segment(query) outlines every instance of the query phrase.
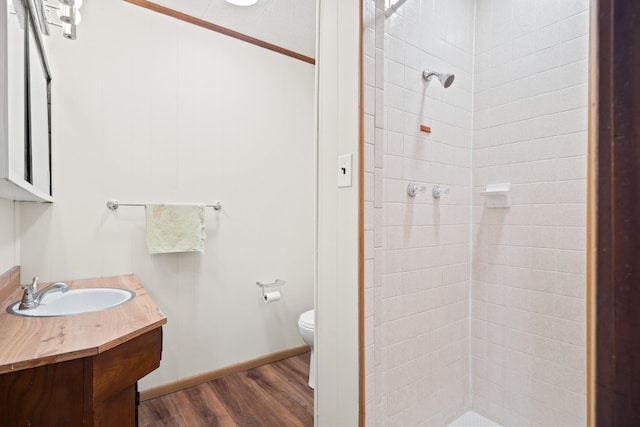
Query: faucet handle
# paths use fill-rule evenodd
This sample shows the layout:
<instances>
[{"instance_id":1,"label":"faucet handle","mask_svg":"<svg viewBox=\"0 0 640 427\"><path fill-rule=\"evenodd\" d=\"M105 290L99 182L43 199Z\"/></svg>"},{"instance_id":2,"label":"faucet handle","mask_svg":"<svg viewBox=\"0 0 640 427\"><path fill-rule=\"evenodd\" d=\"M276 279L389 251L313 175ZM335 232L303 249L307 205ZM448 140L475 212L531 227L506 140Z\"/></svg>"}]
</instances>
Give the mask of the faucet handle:
<instances>
[{"instance_id":1,"label":"faucet handle","mask_svg":"<svg viewBox=\"0 0 640 427\"><path fill-rule=\"evenodd\" d=\"M434 185L432 189L432 194L433 198L439 199L442 195L449 193L450 189L446 187L443 187L439 185Z\"/></svg>"},{"instance_id":2,"label":"faucet handle","mask_svg":"<svg viewBox=\"0 0 640 427\"><path fill-rule=\"evenodd\" d=\"M38 292L37 283L39 279L38 276L34 276L36 277L33 277L32 282L30 286L30 289L33 294L35 294Z\"/></svg>"},{"instance_id":3,"label":"faucet handle","mask_svg":"<svg viewBox=\"0 0 640 427\"><path fill-rule=\"evenodd\" d=\"M32 282L30 285L20 285L20 288L24 290L30 290L33 294L37 293L37 282L39 279L37 276L35 277L33 277Z\"/></svg>"},{"instance_id":4,"label":"faucet handle","mask_svg":"<svg viewBox=\"0 0 640 427\"><path fill-rule=\"evenodd\" d=\"M408 185L407 189L407 193L410 197L414 197L418 194L423 193L427 190L425 185L420 185L412 182Z\"/></svg>"}]
</instances>

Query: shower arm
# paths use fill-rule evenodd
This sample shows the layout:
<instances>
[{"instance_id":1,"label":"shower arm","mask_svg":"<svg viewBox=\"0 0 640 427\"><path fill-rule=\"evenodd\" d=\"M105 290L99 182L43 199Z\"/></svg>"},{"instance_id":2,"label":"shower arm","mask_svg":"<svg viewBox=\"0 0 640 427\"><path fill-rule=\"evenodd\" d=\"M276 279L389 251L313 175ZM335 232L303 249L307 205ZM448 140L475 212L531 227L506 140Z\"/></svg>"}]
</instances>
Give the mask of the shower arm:
<instances>
[{"instance_id":1,"label":"shower arm","mask_svg":"<svg viewBox=\"0 0 640 427\"><path fill-rule=\"evenodd\" d=\"M423 78L426 80L430 80L431 78L439 75L439 73L435 71L424 70L423 73Z\"/></svg>"},{"instance_id":2,"label":"shower arm","mask_svg":"<svg viewBox=\"0 0 640 427\"><path fill-rule=\"evenodd\" d=\"M397 2L391 5L386 9L384 13L386 18L388 18L394 14L398 8L402 6L407 0L398 0Z\"/></svg>"}]
</instances>

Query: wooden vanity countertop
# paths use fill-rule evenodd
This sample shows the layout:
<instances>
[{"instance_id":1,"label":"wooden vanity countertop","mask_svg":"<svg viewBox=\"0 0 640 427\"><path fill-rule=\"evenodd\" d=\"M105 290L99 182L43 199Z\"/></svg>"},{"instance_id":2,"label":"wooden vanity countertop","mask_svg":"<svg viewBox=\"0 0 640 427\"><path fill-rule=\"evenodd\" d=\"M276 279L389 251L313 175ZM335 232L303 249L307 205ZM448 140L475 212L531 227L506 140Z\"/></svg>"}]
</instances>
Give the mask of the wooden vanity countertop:
<instances>
[{"instance_id":1,"label":"wooden vanity countertop","mask_svg":"<svg viewBox=\"0 0 640 427\"><path fill-rule=\"evenodd\" d=\"M16 283L10 283L15 291L9 293L6 288L0 290L0 374L99 354L103 352L161 326L167 322L166 317L158 308L147 292L134 275L65 281L71 289L93 287L111 287L128 289L136 293L136 297L124 304L102 311L68 316L48 317L28 317L9 314L5 309L11 304L21 299L22 291ZM43 282L39 289L46 287Z\"/></svg>"}]
</instances>

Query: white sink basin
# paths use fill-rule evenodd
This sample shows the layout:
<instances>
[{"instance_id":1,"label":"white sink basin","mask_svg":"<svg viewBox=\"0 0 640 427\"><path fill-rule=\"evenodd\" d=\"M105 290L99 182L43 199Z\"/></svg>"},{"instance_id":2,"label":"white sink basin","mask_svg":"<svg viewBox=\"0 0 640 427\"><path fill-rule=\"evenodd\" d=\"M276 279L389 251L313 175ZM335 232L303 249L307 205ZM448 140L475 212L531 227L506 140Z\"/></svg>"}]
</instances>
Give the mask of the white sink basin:
<instances>
[{"instance_id":1,"label":"white sink basin","mask_svg":"<svg viewBox=\"0 0 640 427\"><path fill-rule=\"evenodd\" d=\"M117 288L80 288L78 289L70 289L66 292L53 292L45 295L38 307L31 309L19 309L20 302L10 305L7 311L12 314L24 316L35 317L63 316L100 311L120 305L134 298L136 293L128 290Z\"/></svg>"}]
</instances>

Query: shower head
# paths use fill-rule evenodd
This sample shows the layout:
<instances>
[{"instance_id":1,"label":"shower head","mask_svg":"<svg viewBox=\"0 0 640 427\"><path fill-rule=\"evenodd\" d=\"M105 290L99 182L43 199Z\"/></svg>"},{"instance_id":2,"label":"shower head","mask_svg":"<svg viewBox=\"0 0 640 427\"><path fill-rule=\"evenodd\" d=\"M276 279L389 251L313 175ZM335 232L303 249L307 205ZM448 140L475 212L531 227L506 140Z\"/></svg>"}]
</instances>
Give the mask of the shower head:
<instances>
[{"instance_id":1,"label":"shower head","mask_svg":"<svg viewBox=\"0 0 640 427\"><path fill-rule=\"evenodd\" d=\"M429 82L435 75L438 79L444 87L444 88L448 88L453 82L455 78L454 74L440 73L441 72L432 71L425 69L423 72L423 78Z\"/></svg>"}]
</instances>

